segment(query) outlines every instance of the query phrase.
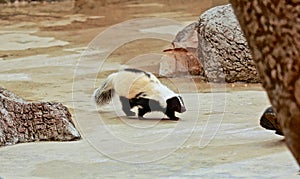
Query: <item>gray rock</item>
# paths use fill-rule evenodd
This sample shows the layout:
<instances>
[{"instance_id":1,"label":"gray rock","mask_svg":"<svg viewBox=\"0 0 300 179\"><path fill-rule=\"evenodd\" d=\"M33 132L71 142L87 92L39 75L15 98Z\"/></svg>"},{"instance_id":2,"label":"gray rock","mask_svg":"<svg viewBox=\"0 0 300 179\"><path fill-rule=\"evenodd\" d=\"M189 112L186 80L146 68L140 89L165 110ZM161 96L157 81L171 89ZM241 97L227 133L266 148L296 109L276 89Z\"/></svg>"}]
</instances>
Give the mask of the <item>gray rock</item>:
<instances>
[{"instance_id":1,"label":"gray rock","mask_svg":"<svg viewBox=\"0 0 300 179\"><path fill-rule=\"evenodd\" d=\"M203 66L207 80L211 82L246 82L251 83L260 82L260 79L258 75L248 47L247 42L242 32L236 17L233 12L231 5L225 5L223 6L218 6L208 10L200 16L198 28L198 40L199 44L198 49L199 59Z\"/></svg>"},{"instance_id":2,"label":"gray rock","mask_svg":"<svg viewBox=\"0 0 300 179\"><path fill-rule=\"evenodd\" d=\"M5 89L0 87L0 146L11 145L18 143L26 142L41 141L63 141L76 140L81 138L80 134L76 129L72 121L70 113L67 108L60 103L44 102L36 102L34 103L28 102L11 92Z\"/></svg>"}]
</instances>

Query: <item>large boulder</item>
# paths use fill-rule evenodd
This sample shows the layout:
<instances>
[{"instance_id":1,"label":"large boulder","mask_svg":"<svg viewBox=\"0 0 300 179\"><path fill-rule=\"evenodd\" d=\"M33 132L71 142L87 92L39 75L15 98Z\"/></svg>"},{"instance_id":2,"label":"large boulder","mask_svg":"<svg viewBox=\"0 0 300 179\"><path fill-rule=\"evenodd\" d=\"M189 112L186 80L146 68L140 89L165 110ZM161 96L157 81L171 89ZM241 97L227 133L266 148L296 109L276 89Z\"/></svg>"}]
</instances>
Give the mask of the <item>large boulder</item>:
<instances>
[{"instance_id":1,"label":"large boulder","mask_svg":"<svg viewBox=\"0 0 300 179\"><path fill-rule=\"evenodd\" d=\"M63 141L76 140L81 138L80 134L76 129L72 121L70 113L67 108L60 103L42 102L28 102L11 92L5 89L0 87L0 146L10 145L18 143L26 142L41 141Z\"/></svg>"},{"instance_id":2,"label":"large boulder","mask_svg":"<svg viewBox=\"0 0 300 179\"><path fill-rule=\"evenodd\" d=\"M231 5L225 5L223 6L218 6L208 10L200 16L198 27L198 37L199 45L198 47L199 59L203 66L207 80L211 82L244 82L253 83L260 82L260 79L258 75L248 47L247 42L232 9Z\"/></svg>"},{"instance_id":3,"label":"large boulder","mask_svg":"<svg viewBox=\"0 0 300 179\"><path fill-rule=\"evenodd\" d=\"M249 46L253 53L253 58L257 65L257 68L262 80L263 85L267 92L274 110L279 121L287 145L291 151L300 166L300 78L300 0L294 0L285 1L279 0L263 0L265 1L255 0L248 1L242 0L231 0L233 7L249 43Z\"/></svg>"}]
</instances>

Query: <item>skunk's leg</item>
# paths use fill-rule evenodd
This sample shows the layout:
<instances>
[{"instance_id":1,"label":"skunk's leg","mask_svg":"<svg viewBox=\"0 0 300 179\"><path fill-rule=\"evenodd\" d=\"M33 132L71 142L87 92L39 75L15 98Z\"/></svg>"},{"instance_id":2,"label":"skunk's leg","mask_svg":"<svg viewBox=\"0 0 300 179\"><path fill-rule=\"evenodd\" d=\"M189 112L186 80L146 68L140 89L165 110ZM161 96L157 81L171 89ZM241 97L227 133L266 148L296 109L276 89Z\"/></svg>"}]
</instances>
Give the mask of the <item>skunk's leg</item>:
<instances>
[{"instance_id":1,"label":"skunk's leg","mask_svg":"<svg viewBox=\"0 0 300 179\"><path fill-rule=\"evenodd\" d=\"M149 104L149 99L143 98L140 98L136 99L136 104L138 107L138 117L141 119L143 119L143 117L146 113L151 112L151 110Z\"/></svg>"},{"instance_id":2,"label":"skunk's leg","mask_svg":"<svg viewBox=\"0 0 300 179\"><path fill-rule=\"evenodd\" d=\"M141 119L143 119L143 117L146 113L151 112L150 108L139 108L138 111L138 117Z\"/></svg>"},{"instance_id":3,"label":"skunk's leg","mask_svg":"<svg viewBox=\"0 0 300 179\"><path fill-rule=\"evenodd\" d=\"M179 118L175 116L175 111L169 111L167 110L165 114L169 117L170 120L175 120L175 121L179 120Z\"/></svg>"},{"instance_id":4,"label":"skunk's leg","mask_svg":"<svg viewBox=\"0 0 300 179\"><path fill-rule=\"evenodd\" d=\"M121 96L119 97L122 105L122 109L127 116L134 116L135 114L135 113L131 111L132 106L133 107L128 98Z\"/></svg>"}]
</instances>

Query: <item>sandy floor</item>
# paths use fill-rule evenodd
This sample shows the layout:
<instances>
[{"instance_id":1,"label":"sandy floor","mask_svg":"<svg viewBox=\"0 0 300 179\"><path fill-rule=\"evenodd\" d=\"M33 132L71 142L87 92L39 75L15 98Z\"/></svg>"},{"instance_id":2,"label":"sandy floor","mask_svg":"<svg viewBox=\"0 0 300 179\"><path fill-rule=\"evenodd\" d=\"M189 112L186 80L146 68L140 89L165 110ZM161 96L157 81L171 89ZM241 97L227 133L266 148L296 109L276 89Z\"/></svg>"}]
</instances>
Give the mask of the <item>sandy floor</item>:
<instances>
[{"instance_id":1,"label":"sandy floor","mask_svg":"<svg viewBox=\"0 0 300 179\"><path fill-rule=\"evenodd\" d=\"M164 59L160 52L170 43L177 31L190 22L198 20L198 15L206 9L224 2L207 0L199 2L183 3L177 0L171 5L157 1L140 4L111 5L105 8L85 14L75 14L71 12L72 2L48 4L42 7L35 6L18 8L2 6L0 12L0 86L7 88L28 100L53 101L60 101L71 109L76 124L83 136L83 140L72 142L46 142L22 144L0 148L0 177L7 178L100 178L106 177L125 178L139 177L144 178L162 177L181 178L285 178L297 177L298 166L284 144L283 138L261 128L258 124L260 115L269 104L266 94L259 85L239 84L229 85L201 84L197 79L189 76L161 80L173 89L182 93L188 111L179 115L182 119L177 122L159 120L163 115L156 113L147 115L148 120L140 120L124 117L117 99L99 113L91 101L92 92L110 72L120 69L123 65L143 68L157 73L160 61Z\"/></svg>"}]
</instances>

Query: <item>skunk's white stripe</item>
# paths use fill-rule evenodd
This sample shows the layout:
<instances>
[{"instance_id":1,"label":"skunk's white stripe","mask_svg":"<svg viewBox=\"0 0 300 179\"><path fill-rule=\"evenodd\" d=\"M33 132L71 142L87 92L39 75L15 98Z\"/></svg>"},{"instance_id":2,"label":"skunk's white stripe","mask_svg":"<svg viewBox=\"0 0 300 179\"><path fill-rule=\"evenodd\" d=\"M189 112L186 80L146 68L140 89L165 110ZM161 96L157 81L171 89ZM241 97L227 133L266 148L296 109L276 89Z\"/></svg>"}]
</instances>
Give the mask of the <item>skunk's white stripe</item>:
<instances>
[{"instance_id":1,"label":"skunk's white stripe","mask_svg":"<svg viewBox=\"0 0 300 179\"><path fill-rule=\"evenodd\" d=\"M179 99L181 106L185 106L184 105L183 101L181 97L177 96L178 100Z\"/></svg>"}]
</instances>

